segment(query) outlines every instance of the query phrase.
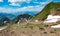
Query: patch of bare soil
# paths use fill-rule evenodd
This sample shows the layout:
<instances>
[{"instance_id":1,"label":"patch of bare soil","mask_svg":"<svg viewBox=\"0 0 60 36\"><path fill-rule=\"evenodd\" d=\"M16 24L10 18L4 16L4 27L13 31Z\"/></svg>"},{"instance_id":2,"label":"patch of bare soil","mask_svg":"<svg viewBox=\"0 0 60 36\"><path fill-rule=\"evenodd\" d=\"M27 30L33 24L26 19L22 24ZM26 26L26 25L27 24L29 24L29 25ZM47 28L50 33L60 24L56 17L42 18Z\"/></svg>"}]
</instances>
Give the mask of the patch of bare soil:
<instances>
[{"instance_id":1,"label":"patch of bare soil","mask_svg":"<svg viewBox=\"0 0 60 36\"><path fill-rule=\"evenodd\" d=\"M60 11L58 12L56 12L55 15L60 15Z\"/></svg>"}]
</instances>

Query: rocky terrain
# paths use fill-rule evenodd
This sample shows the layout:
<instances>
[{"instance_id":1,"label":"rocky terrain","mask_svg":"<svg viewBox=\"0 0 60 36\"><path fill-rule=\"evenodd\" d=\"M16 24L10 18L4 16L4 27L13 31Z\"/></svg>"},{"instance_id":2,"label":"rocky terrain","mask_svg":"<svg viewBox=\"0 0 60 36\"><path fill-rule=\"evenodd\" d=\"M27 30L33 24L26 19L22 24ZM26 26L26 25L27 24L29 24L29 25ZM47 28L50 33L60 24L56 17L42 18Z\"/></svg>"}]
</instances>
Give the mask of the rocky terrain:
<instances>
[{"instance_id":1,"label":"rocky terrain","mask_svg":"<svg viewBox=\"0 0 60 36\"><path fill-rule=\"evenodd\" d=\"M36 15L35 17L33 17L29 15L24 14L24 15L20 15L16 17L14 20L12 20L13 23L11 23L10 25L8 25L8 27L0 31L0 36L60 36L60 29L58 28L56 29L55 28L51 28L52 25L57 25L57 24L60 24L60 21L58 21L54 23L49 23L47 24L47 23L43 23L44 21L47 17L49 14L52 14L52 15L60 15L60 9L59 9L60 8L60 3L53 3L53 2L50 3L41 11L42 12ZM21 23L19 20L21 19L21 20L25 20L24 22ZM28 22L26 22L26 19L27 21L31 19L31 21ZM38 22L35 22L35 20L38 20ZM29 18L30 17L30 19ZM21 18L22 18L22 19ZM24 19L25 18L25 19ZM16 21L15 20L16 20ZM19 22L19 23L18 22Z\"/></svg>"},{"instance_id":2,"label":"rocky terrain","mask_svg":"<svg viewBox=\"0 0 60 36\"><path fill-rule=\"evenodd\" d=\"M50 27L53 25L57 25L55 23L51 24L46 24L42 23L38 24L37 22L37 24L29 23L22 23L20 24L13 24L9 26L7 26L9 27L1 31L0 32L0 36L60 36L60 29L54 29Z\"/></svg>"}]
</instances>

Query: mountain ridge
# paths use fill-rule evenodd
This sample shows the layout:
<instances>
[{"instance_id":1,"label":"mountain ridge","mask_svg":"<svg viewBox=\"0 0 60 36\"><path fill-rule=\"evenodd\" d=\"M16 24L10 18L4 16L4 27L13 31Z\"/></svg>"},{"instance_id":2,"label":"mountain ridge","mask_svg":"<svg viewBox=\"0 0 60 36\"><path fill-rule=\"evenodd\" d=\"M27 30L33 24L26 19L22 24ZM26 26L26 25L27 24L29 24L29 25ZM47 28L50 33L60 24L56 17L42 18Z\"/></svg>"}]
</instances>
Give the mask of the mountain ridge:
<instances>
[{"instance_id":1,"label":"mountain ridge","mask_svg":"<svg viewBox=\"0 0 60 36\"><path fill-rule=\"evenodd\" d=\"M60 3L56 3L52 2L48 4L47 4L43 10L34 17L33 16L32 20L36 20L37 19L42 20L46 19L49 14L51 14L51 10L52 9L54 9L54 12L52 12L53 13L55 13L56 9L60 8Z\"/></svg>"}]
</instances>

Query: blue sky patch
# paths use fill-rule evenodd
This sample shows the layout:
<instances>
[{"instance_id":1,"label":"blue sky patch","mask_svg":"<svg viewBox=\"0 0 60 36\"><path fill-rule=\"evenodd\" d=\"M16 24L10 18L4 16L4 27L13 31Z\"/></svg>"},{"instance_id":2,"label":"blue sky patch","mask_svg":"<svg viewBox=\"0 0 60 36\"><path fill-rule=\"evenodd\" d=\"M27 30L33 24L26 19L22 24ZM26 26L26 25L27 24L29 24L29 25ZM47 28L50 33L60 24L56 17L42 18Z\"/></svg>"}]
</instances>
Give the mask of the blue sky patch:
<instances>
[{"instance_id":1,"label":"blue sky patch","mask_svg":"<svg viewBox=\"0 0 60 36\"><path fill-rule=\"evenodd\" d=\"M0 0L0 13L18 13L19 12L25 13L27 11L36 13L35 12L40 12L48 3L53 1L53 2L59 2L60 0ZM34 11L36 11L34 12Z\"/></svg>"}]
</instances>

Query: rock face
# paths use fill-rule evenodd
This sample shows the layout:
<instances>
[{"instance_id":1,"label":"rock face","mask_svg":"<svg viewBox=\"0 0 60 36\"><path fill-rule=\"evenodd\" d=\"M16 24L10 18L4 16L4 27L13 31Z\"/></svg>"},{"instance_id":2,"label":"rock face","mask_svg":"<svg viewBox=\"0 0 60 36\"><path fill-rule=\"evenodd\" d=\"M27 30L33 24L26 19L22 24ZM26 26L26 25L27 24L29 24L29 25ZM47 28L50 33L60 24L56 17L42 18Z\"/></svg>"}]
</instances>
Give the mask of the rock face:
<instances>
[{"instance_id":1,"label":"rock face","mask_svg":"<svg viewBox=\"0 0 60 36\"><path fill-rule=\"evenodd\" d=\"M32 16L27 14L21 14L23 15L19 15L14 19L13 20L14 23L21 22L26 22L32 18Z\"/></svg>"},{"instance_id":2,"label":"rock face","mask_svg":"<svg viewBox=\"0 0 60 36\"><path fill-rule=\"evenodd\" d=\"M0 19L0 26L1 26L14 23L23 22L27 22L33 17L31 15L25 14L21 14L23 15L18 15L17 17L12 20L11 20L7 17L6 16Z\"/></svg>"},{"instance_id":3,"label":"rock face","mask_svg":"<svg viewBox=\"0 0 60 36\"><path fill-rule=\"evenodd\" d=\"M10 20L6 17L4 17L0 19L0 26L3 26L8 24L9 22L10 24Z\"/></svg>"}]
</instances>

